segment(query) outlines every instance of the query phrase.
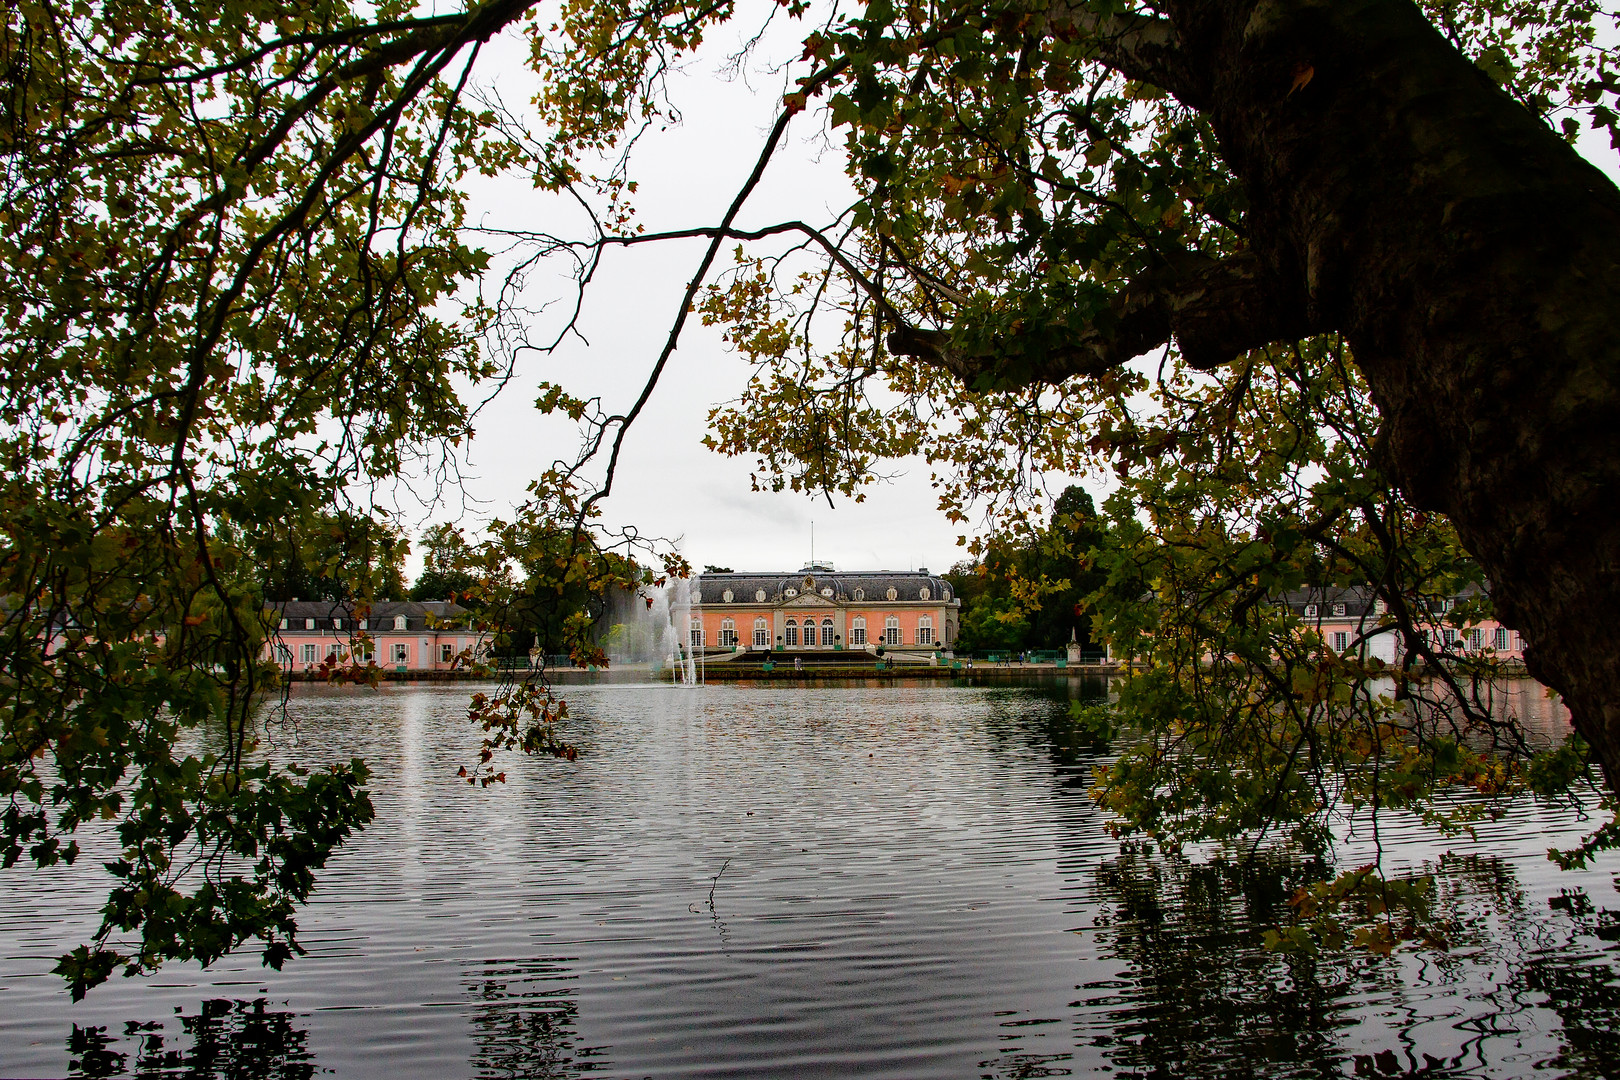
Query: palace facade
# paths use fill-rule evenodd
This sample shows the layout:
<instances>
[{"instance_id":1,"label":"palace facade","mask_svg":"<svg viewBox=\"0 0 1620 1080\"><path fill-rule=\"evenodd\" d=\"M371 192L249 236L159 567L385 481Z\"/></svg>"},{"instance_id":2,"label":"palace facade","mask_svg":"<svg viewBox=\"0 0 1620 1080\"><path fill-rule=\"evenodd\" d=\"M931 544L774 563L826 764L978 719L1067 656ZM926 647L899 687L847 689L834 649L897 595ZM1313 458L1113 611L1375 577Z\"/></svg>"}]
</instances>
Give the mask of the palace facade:
<instances>
[{"instance_id":1,"label":"palace facade","mask_svg":"<svg viewBox=\"0 0 1620 1080\"><path fill-rule=\"evenodd\" d=\"M916 571L836 572L830 565L813 563L795 572L705 573L693 581L688 640L693 649L708 652L834 651L855 650L927 655L952 650L958 633L960 602L947 582L923 568Z\"/></svg>"},{"instance_id":2,"label":"palace facade","mask_svg":"<svg viewBox=\"0 0 1620 1080\"><path fill-rule=\"evenodd\" d=\"M1401 631L1389 614L1386 605L1366 587L1303 589L1285 594L1280 600L1307 626L1318 633L1327 647L1340 654L1350 651L1394 665L1402 663L1406 650ZM1492 619L1457 627L1446 625L1447 614L1461 601L1477 596L1481 590L1472 585L1457 597L1413 599L1414 617L1426 624L1414 628L1436 654L1456 656L1492 654L1498 659L1522 662L1524 643L1518 632Z\"/></svg>"},{"instance_id":3,"label":"palace facade","mask_svg":"<svg viewBox=\"0 0 1620 1080\"><path fill-rule=\"evenodd\" d=\"M342 601L293 601L269 604L274 627L274 656L285 671L307 671L334 657L334 662L376 663L379 667L401 671L450 670L461 654L475 655L488 648L487 635L468 627L468 610L450 602L377 601L361 607Z\"/></svg>"}]
</instances>

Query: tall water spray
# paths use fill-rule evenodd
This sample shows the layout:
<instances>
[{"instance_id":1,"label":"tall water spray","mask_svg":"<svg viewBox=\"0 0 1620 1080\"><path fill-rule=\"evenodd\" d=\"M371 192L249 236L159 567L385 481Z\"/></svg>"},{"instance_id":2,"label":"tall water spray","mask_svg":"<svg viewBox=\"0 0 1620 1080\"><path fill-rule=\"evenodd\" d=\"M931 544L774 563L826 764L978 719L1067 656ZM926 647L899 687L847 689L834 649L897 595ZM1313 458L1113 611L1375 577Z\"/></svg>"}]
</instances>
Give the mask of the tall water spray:
<instances>
[{"instance_id":1,"label":"tall water spray","mask_svg":"<svg viewBox=\"0 0 1620 1080\"><path fill-rule=\"evenodd\" d=\"M692 601L698 587L695 579L675 579L668 587L645 586L632 592L618 593L612 604L609 632L603 645L613 665L647 664L651 674L658 676L666 669L675 669L677 680L692 686L696 682L698 667L688 640Z\"/></svg>"}]
</instances>

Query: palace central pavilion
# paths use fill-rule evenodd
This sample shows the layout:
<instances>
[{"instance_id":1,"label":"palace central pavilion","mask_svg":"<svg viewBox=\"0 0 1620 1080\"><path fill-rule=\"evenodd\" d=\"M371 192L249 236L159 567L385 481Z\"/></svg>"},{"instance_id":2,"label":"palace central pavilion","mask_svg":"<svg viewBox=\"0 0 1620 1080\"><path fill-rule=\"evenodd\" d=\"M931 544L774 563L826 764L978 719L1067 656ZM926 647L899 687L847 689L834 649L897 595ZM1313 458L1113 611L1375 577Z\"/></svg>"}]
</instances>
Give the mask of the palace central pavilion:
<instances>
[{"instance_id":1,"label":"palace central pavilion","mask_svg":"<svg viewBox=\"0 0 1620 1080\"><path fill-rule=\"evenodd\" d=\"M795 573L705 573L694 582L689 639L693 649L736 651L875 650L881 646L886 652L928 654L951 651L957 636L960 604L947 582L923 568L916 571L835 572L829 565L812 563Z\"/></svg>"}]
</instances>

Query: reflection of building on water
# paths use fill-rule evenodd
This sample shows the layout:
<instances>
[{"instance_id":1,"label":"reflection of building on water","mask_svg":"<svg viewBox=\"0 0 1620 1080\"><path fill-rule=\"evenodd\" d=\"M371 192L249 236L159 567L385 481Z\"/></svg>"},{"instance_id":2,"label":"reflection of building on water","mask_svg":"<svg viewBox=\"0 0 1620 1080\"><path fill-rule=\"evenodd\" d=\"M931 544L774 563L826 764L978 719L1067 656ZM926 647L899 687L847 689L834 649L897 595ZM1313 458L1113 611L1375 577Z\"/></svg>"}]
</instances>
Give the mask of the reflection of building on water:
<instances>
[{"instance_id":1,"label":"reflection of building on water","mask_svg":"<svg viewBox=\"0 0 1620 1080\"><path fill-rule=\"evenodd\" d=\"M200 1080L251 1077L261 1080L306 1080L317 1072L307 1035L294 1012L266 1008L266 1001L261 997L252 1001L212 999L201 1002L198 1013L178 1017L183 1034L169 1031L165 1021L127 1021L122 1038L108 1033L105 1027L73 1027L68 1043L70 1073L89 1077L138 1076L183 1076Z\"/></svg>"},{"instance_id":2,"label":"reflection of building on water","mask_svg":"<svg viewBox=\"0 0 1620 1080\"><path fill-rule=\"evenodd\" d=\"M476 1049L471 1060L471 1075L481 1078L552 1080L577 1077L605 1066L604 1049L578 1046L577 976L562 962L547 959L494 961L467 972L467 989L472 996L471 1023Z\"/></svg>"},{"instance_id":3,"label":"reflection of building on water","mask_svg":"<svg viewBox=\"0 0 1620 1080\"><path fill-rule=\"evenodd\" d=\"M1365 587L1307 589L1288 592L1281 599L1306 627L1318 633L1326 646L1338 653L1354 652L1364 657L1380 659L1397 665L1411 647L1385 602ZM1448 598L1427 598L1413 602L1414 629L1435 653L1456 656L1493 656L1498 659L1523 662L1523 642L1517 632L1490 618L1453 626L1453 613L1459 604L1481 597L1479 588L1472 586L1461 595Z\"/></svg>"},{"instance_id":4,"label":"reflection of building on water","mask_svg":"<svg viewBox=\"0 0 1620 1080\"><path fill-rule=\"evenodd\" d=\"M846 650L926 655L951 651L957 637L960 602L947 582L923 568L916 571L836 572L829 563L811 563L797 572L705 573L699 580L698 594L693 597L688 633L690 647L707 652L834 652Z\"/></svg>"}]
</instances>

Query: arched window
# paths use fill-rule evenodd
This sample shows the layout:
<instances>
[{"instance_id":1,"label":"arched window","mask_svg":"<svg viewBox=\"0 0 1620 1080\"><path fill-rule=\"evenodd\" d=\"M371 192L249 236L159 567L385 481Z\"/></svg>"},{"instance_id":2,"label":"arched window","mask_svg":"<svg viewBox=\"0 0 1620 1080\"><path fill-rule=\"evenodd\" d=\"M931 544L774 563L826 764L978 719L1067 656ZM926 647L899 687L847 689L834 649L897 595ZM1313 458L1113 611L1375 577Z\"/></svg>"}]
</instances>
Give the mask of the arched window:
<instances>
[{"instance_id":1,"label":"arched window","mask_svg":"<svg viewBox=\"0 0 1620 1080\"><path fill-rule=\"evenodd\" d=\"M918 623L916 640L918 645L929 645L934 644L932 619L928 616L921 616Z\"/></svg>"},{"instance_id":2,"label":"arched window","mask_svg":"<svg viewBox=\"0 0 1620 1080\"><path fill-rule=\"evenodd\" d=\"M689 637L690 646L694 648L702 648L704 645L704 637L701 620L697 617L693 617L690 622Z\"/></svg>"},{"instance_id":3,"label":"arched window","mask_svg":"<svg viewBox=\"0 0 1620 1080\"><path fill-rule=\"evenodd\" d=\"M394 629L402 631L408 629L407 616L403 615L397 615L394 619Z\"/></svg>"},{"instance_id":4,"label":"arched window","mask_svg":"<svg viewBox=\"0 0 1620 1080\"><path fill-rule=\"evenodd\" d=\"M821 644L825 647L831 647L834 643L834 626L832 618L823 618L821 626Z\"/></svg>"},{"instance_id":5,"label":"arched window","mask_svg":"<svg viewBox=\"0 0 1620 1080\"><path fill-rule=\"evenodd\" d=\"M786 624L785 629L785 642L788 647L797 647L799 643L799 629L796 620L789 619Z\"/></svg>"},{"instance_id":6,"label":"arched window","mask_svg":"<svg viewBox=\"0 0 1620 1080\"><path fill-rule=\"evenodd\" d=\"M722 622L720 632L719 645L723 648L737 646L737 633L734 619L727 617Z\"/></svg>"},{"instance_id":7,"label":"arched window","mask_svg":"<svg viewBox=\"0 0 1620 1080\"><path fill-rule=\"evenodd\" d=\"M864 588L856 588L853 592L853 600L860 601L864 600Z\"/></svg>"},{"instance_id":8,"label":"arched window","mask_svg":"<svg viewBox=\"0 0 1620 1080\"><path fill-rule=\"evenodd\" d=\"M898 617L892 615L885 618L884 642L890 646L897 646L901 644L901 635Z\"/></svg>"},{"instance_id":9,"label":"arched window","mask_svg":"<svg viewBox=\"0 0 1620 1080\"><path fill-rule=\"evenodd\" d=\"M855 645L863 645L867 643L867 637L866 620L864 616L857 616L851 621L850 636L850 644Z\"/></svg>"},{"instance_id":10,"label":"arched window","mask_svg":"<svg viewBox=\"0 0 1620 1080\"><path fill-rule=\"evenodd\" d=\"M768 624L766 618L759 617L754 620L753 643L755 647L766 647L770 645Z\"/></svg>"},{"instance_id":11,"label":"arched window","mask_svg":"<svg viewBox=\"0 0 1620 1080\"><path fill-rule=\"evenodd\" d=\"M885 594L888 600L893 601L898 598L898 592L894 587L890 587Z\"/></svg>"}]
</instances>

